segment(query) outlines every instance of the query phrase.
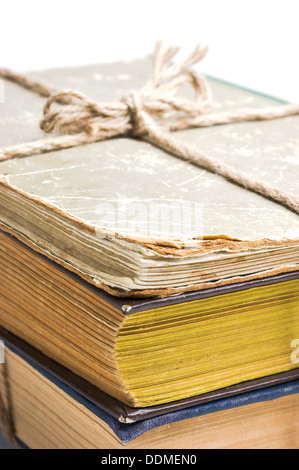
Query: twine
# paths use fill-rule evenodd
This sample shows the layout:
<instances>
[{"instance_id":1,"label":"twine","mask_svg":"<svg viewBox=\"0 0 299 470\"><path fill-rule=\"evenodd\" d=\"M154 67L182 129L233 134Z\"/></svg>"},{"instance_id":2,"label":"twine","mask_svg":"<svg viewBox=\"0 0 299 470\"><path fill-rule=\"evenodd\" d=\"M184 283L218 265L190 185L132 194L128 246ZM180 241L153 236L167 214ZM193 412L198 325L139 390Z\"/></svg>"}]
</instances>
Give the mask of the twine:
<instances>
[{"instance_id":1,"label":"twine","mask_svg":"<svg viewBox=\"0 0 299 470\"><path fill-rule=\"evenodd\" d=\"M179 47L170 47L163 51L162 42L158 41L154 55L154 77L138 92L133 92L123 97L119 103L97 103L78 91L61 91L37 81L32 80L24 76L4 69L0 69L0 77L13 82L42 96L48 97L40 126L46 134L54 133L57 135L33 142L20 144L0 149L0 162L16 157L28 156L99 141L110 138L127 136L146 141L170 153L175 156L223 177L230 181L279 203L299 214L299 198L270 185L201 152L189 145L177 140L167 132L190 128L211 126L239 122L276 119L299 114L299 104L288 104L257 109L246 108L210 114L211 92L206 79L190 67L200 61L207 54L207 47L198 45L192 54L180 63L171 65L171 61L178 51ZM195 100L191 101L175 95L185 83L190 83L195 92Z\"/></svg>"},{"instance_id":2,"label":"twine","mask_svg":"<svg viewBox=\"0 0 299 470\"><path fill-rule=\"evenodd\" d=\"M221 176L232 182L281 204L299 214L299 199L277 188L208 156L189 145L174 138L166 131L176 131L190 128L205 127L239 122L276 119L299 114L299 104L288 104L257 109L247 108L217 113L209 113L211 100L211 91L205 78L190 68L206 55L208 49L199 45L189 57L180 63L171 65L171 61L178 51L179 47L170 47L163 51L161 42L157 42L154 56L154 77L138 92L133 92L122 98L120 102L112 103L99 103L76 91L61 91L42 83L5 69L0 69L0 77L13 82L31 91L47 98L40 127L47 134L54 133L59 135L0 149L0 162L17 157L34 155L49 151L62 149L99 141L114 137L122 137L127 136L146 141L180 158ZM10 399L7 408L0 392L0 426L4 434L11 442L15 443L15 430ZM175 96L185 83L190 83L195 92L195 100L191 101ZM5 389L9 391L6 367L4 368Z\"/></svg>"}]
</instances>

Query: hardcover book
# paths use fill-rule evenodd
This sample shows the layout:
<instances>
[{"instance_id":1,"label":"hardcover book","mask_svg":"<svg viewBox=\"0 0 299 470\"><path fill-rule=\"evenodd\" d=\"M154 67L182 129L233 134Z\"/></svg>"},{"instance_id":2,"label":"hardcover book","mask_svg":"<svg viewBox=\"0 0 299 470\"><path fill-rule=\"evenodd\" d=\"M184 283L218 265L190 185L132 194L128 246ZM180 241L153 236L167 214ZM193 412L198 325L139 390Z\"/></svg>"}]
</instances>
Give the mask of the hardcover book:
<instances>
[{"instance_id":1,"label":"hardcover book","mask_svg":"<svg viewBox=\"0 0 299 470\"><path fill-rule=\"evenodd\" d=\"M3 370L9 369L9 373L0 383L3 391L7 392L7 376L18 439L30 447L172 447L293 446L298 440L298 428L291 423L292 411L298 402L298 363L292 360L292 345L299 336L299 222L297 213L286 207L172 155L138 138L122 137L75 147L0 161L0 326L8 346ZM299 191L298 174L299 115L285 118L183 130L175 133L177 141L186 142L223 162L296 197ZM135 61L29 73L30 78L48 82L58 89L76 89L101 102L118 101L133 89L140 89L151 75L151 62L148 58ZM44 136L38 128L45 99L5 79L5 102L0 104L0 148L40 139ZM276 107L278 100L209 78L213 96L212 111L229 111L242 108ZM9 342L12 336L18 337L20 348ZM192 91L186 86L181 95L188 97Z\"/></svg>"},{"instance_id":2,"label":"hardcover book","mask_svg":"<svg viewBox=\"0 0 299 470\"><path fill-rule=\"evenodd\" d=\"M291 360L293 339L299 338L299 306L298 271L178 295L160 299L138 299L114 297L88 283L49 259L35 252L11 236L0 231L0 306L1 310L0 325L24 340L103 391L132 407L148 407L185 399L251 380L296 369L298 364Z\"/></svg>"},{"instance_id":3,"label":"hardcover book","mask_svg":"<svg viewBox=\"0 0 299 470\"><path fill-rule=\"evenodd\" d=\"M163 414L147 417L130 424L123 423L108 413L100 403L96 404L84 394L68 385L31 357L22 351L19 340L17 348L12 345L12 336L6 337L5 364L0 364L0 391L10 401L13 412L13 421L17 441L20 446L35 449L163 449L241 448L246 449L262 448L267 449L284 448L298 448L299 437L298 418L299 380L289 378L285 381L269 380L268 386L252 391L244 389L242 393L178 410L171 410Z\"/></svg>"},{"instance_id":4,"label":"hardcover book","mask_svg":"<svg viewBox=\"0 0 299 470\"><path fill-rule=\"evenodd\" d=\"M13 234L27 245L77 274L90 283L116 296L158 297L246 281L298 269L299 216L283 206L228 181L221 177L183 161L143 141L132 138L115 138L82 146L0 162L0 220L2 229ZM237 123L175 132L175 137L226 163L298 197L298 145L299 115L280 119ZM59 89L75 89L100 102L118 101L132 90L140 89L152 75L150 58L135 61L30 73L31 78L41 80ZM0 104L1 114L0 147L38 140L44 136L38 126L45 99L5 79L5 102ZM209 78L213 99L212 111L220 111L278 105L277 100ZM185 97L192 93L187 86L182 92Z\"/></svg>"}]
</instances>

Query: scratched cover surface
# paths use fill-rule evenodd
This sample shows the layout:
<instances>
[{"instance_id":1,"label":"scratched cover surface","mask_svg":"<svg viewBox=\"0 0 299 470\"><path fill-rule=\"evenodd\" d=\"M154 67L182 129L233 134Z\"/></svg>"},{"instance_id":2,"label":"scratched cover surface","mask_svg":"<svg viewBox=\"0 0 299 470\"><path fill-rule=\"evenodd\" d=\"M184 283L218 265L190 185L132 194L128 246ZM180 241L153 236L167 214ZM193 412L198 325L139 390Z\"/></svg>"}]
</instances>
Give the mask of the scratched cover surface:
<instances>
[{"instance_id":1,"label":"scratched cover surface","mask_svg":"<svg viewBox=\"0 0 299 470\"><path fill-rule=\"evenodd\" d=\"M93 227L104 228L137 236L154 236L146 218L138 217L128 223L127 216L131 202L152 205L157 208L179 203L193 208L200 204L203 210L200 227L195 220L188 227L176 226L176 220L159 230L159 236L170 239L182 233L187 237L202 236L226 236L243 240L275 239L299 239L299 220L297 215L273 202L226 181L221 177L195 167L143 142L125 137L25 158L20 158L0 163L0 173L10 185L41 199L52 207L62 210ZM175 132L177 138L190 143L202 151L290 193L299 196L299 115L272 121L242 123ZM134 61L30 73L29 75L64 89L76 89L99 101L107 102L118 100L133 89L138 90L151 77L151 59L141 59ZM44 99L11 83L5 82L5 102L0 104L0 147L39 139L44 135L39 129ZM259 107L278 104L275 100L219 81L210 79L213 96L213 111L243 107Z\"/></svg>"}]
</instances>

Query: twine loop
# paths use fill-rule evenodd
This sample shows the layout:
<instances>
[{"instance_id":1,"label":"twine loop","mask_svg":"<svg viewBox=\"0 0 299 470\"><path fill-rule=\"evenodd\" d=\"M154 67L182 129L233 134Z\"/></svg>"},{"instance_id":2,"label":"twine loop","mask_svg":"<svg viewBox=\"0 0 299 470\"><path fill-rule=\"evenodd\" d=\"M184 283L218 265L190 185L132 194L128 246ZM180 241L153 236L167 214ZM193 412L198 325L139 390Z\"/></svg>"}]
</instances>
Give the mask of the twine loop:
<instances>
[{"instance_id":1,"label":"twine loop","mask_svg":"<svg viewBox=\"0 0 299 470\"><path fill-rule=\"evenodd\" d=\"M39 154L45 152L73 147L114 137L134 137L148 142L175 156L223 177L232 182L281 204L299 214L299 198L228 165L217 159L204 154L190 145L172 137L170 131L235 123L238 122L276 119L299 114L299 104L286 104L259 109L247 108L210 113L211 97L211 90L205 78L191 67L202 59L207 54L207 48L199 44L186 59L176 64L170 63L180 48L171 46L163 50L162 42L158 41L154 52L153 77L140 91L134 91L123 97L120 101L112 103L99 103L76 91L60 91L42 83L4 69L0 69L0 77L16 83L47 98L40 127L47 134L56 134L34 142L25 143L0 149L0 162L12 158ZM190 84L195 95L193 99L187 99L180 95L181 87Z\"/></svg>"},{"instance_id":2,"label":"twine loop","mask_svg":"<svg viewBox=\"0 0 299 470\"><path fill-rule=\"evenodd\" d=\"M210 114L211 91L205 78L190 68L206 55L208 49L199 44L192 54L179 64L170 64L173 58L177 53L180 47L170 47L162 51L162 41L158 41L154 55L154 76L140 91L131 92L115 103L99 103L76 91L60 91L42 83L5 69L0 69L0 78L6 79L47 98L40 127L47 134L59 134L56 136L0 149L0 161L73 147L114 137L129 136L146 141L175 156L223 177L232 182L272 200L299 214L299 198L270 185L199 151L188 144L173 138L167 131L212 126L247 121L276 119L299 114L299 104L287 104L259 109L246 108ZM15 432L11 407L6 408L3 398L0 393L0 425L12 441L15 437ZM195 94L194 100L189 100L177 95L185 84L191 85Z\"/></svg>"},{"instance_id":3,"label":"twine loop","mask_svg":"<svg viewBox=\"0 0 299 470\"><path fill-rule=\"evenodd\" d=\"M171 126L171 121L170 113L177 113L176 122L184 121L186 116L194 117L207 112L210 107L211 92L206 80L196 71L189 69L189 67L203 58L207 52L207 48L199 45L187 59L179 64L170 65L171 60L178 51L177 47L171 47L162 52L162 43L158 42L156 47L154 65L154 77L138 92L132 92L122 98L120 102L106 104L94 101L84 94L74 91L60 91L52 93L48 98L43 111L44 116L40 124L41 129L46 133L54 133L65 135L84 133L88 136L97 137L99 140L113 136L129 135L135 137L140 137L148 134L148 128L154 125L154 118L158 118L158 125L168 130ZM193 101L176 96L182 87L187 83L191 85L195 93L195 100Z\"/></svg>"}]
</instances>

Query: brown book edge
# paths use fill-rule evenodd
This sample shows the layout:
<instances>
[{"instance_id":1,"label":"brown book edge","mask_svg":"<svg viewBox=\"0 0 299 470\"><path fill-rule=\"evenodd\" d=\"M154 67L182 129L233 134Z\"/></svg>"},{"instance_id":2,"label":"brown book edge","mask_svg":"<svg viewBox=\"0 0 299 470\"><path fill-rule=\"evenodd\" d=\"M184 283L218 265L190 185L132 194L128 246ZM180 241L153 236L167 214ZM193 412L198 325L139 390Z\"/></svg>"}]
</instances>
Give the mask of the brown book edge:
<instances>
[{"instance_id":1,"label":"brown book edge","mask_svg":"<svg viewBox=\"0 0 299 470\"><path fill-rule=\"evenodd\" d=\"M181 400L172 402L166 404L142 408L132 408L126 405L102 391L55 361L45 355L38 350L0 326L0 337L8 346L12 348L23 357L28 359L80 394L92 403L102 409L122 423L131 423L139 421L210 402L230 397L284 383L299 379L299 368L273 375L240 383L235 385Z\"/></svg>"},{"instance_id":2,"label":"brown book edge","mask_svg":"<svg viewBox=\"0 0 299 470\"><path fill-rule=\"evenodd\" d=\"M161 298L145 298L139 299L128 297L116 297L89 283L76 274L72 272L28 246L11 234L0 229L1 233L10 238L15 242L38 257L42 259L78 283L94 293L126 315L151 309L207 298L229 293L236 292L256 287L268 285L296 279L299 279L299 270L287 272L260 278L213 287L196 291L181 293Z\"/></svg>"}]
</instances>

